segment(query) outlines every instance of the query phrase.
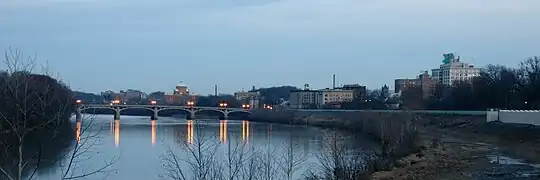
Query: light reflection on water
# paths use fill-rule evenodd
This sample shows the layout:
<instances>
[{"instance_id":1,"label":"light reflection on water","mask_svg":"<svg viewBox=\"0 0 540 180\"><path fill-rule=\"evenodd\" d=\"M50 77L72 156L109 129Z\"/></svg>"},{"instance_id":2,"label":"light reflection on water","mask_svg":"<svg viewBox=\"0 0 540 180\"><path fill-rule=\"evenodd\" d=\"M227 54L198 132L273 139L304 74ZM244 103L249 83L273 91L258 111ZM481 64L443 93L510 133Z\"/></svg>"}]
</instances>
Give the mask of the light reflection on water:
<instances>
[{"instance_id":1,"label":"light reflection on water","mask_svg":"<svg viewBox=\"0 0 540 180\"><path fill-rule=\"evenodd\" d=\"M80 139L81 132L81 123L82 123L81 121L77 121L76 124L76 135L77 143L81 143L80 142L81 137Z\"/></svg>"},{"instance_id":2,"label":"light reflection on water","mask_svg":"<svg viewBox=\"0 0 540 180\"><path fill-rule=\"evenodd\" d=\"M114 137L115 147L119 147L120 139L120 120L115 120L114 129Z\"/></svg>"},{"instance_id":3,"label":"light reflection on water","mask_svg":"<svg viewBox=\"0 0 540 180\"><path fill-rule=\"evenodd\" d=\"M220 129L219 134L220 132L219 137L220 143L225 144L227 140L227 120L220 120Z\"/></svg>"},{"instance_id":4,"label":"light reflection on water","mask_svg":"<svg viewBox=\"0 0 540 180\"><path fill-rule=\"evenodd\" d=\"M270 147L275 148L278 155L284 149L280 149L287 140L300 145L300 150L311 154L303 167L308 168L317 158L313 155L324 141L326 131L317 128L301 126L293 126L274 124L256 123L245 120L185 120L163 117L158 120L151 120L147 117L123 116L121 120L112 120L106 115L96 117L91 128L85 129L85 121L76 124L76 136L78 142L87 135L86 131L95 132L108 129L111 133L100 132L98 143L91 147L92 157L84 161L84 168L89 169L100 167L103 161L119 156L119 160L111 167L114 171L108 174L108 179L159 179L158 175L163 174L162 158L168 148L180 150L183 143L192 144L202 135L209 136L217 143L225 147L242 142L249 143L250 147L262 149ZM89 179L100 179L102 175L96 175ZM226 153L226 149L220 149L222 153ZM51 178L55 175L42 175ZM185 158L188 154L179 154ZM122 136L122 144L120 144L120 136ZM85 131L81 132L81 128Z\"/></svg>"},{"instance_id":5,"label":"light reflection on water","mask_svg":"<svg viewBox=\"0 0 540 180\"><path fill-rule=\"evenodd\" d=\"M151 120L151 133L152 139L151 137L151 142L153 146L155 145L156 137L156 130L157 126L156 124L156 120Z\"/></svg>"}]
</instances>

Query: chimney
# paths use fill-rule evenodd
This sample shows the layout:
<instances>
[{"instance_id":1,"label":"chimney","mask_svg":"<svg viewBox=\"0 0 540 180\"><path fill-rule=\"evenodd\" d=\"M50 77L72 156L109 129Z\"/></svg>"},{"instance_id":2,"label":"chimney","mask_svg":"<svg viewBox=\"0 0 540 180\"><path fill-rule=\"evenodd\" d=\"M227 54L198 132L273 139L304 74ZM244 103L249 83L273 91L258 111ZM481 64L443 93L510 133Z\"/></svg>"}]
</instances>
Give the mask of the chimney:
<instances>
[{"instance_id":1,"label":"chimney","mask_svg":"<svg viewBox=\"0 0 540 180\"><path fill-rule=\"evenodd\" d=\"M333 76L333 88L331 89L335 89L336 88L335 84L336 86L336 77L334 73Z\"/></svg>"},{"instance_id":2,"label":"chimney","mask_svg":"<svg viewBox=\"0 0 540 180\"><path fill-rule=\"evenodd\" d=\"M215 96L218 96L218 86L216 85L215 84L214 89Z\"/></svg>"}]
</instances>

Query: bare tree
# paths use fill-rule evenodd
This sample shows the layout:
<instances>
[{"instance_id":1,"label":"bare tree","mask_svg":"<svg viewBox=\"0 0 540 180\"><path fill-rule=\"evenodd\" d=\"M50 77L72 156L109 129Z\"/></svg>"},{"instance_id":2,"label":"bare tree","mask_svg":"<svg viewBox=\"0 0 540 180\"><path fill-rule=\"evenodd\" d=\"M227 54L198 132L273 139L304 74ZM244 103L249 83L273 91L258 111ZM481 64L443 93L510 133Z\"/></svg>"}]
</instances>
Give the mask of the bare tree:
<instances>
[{"instance_id":1,"label":"bare tree","mask_svg":"<svg viewBox=\"0 0 540 180\"><path fill-rule=\"evenodd\" d=\"M202 133L202 127L195 124L193 140L191 142L189 133L185 140L181 141L181 151L176 151L171 148L162 156L163 166L165 172L161 176L162 178L180 180L190 179L211 180L236 180L241 179L243 180L274 179L275 173L274 160L275 156L273 148L268 144L269 150L267 153L262 153L254 146L250 146L247 141L237 139L236 141L224 142L225 144L220 145L214 141L214 135Z\"/></svg>"},{"instance_id":2,"label":"bare tree","mask_svg":"<svg viewBox=\"0 0 540 180\"><path fill-rule=\"evenodd\" d=\"M304 178L310 180L355 180L368 179L371 165L371 157L365 154L365 152L361 152L347 148L345 144L344 138L334 132L325 141L316 156L319 160L319 164L311 169L304 173Z\"/></svg>"},{"instance_id":3,"label":"bare tree","mask_svg":"<svg viewBox=\"0 0 540 180\"><path fill-rule=\"evenodd\" d=\"M248 159L244 159L248 156L248 152L245 150L246 146L246 142L237 140L234 144L232 142L228 142L226 152L225 159L221 164L222 167L225 167L225 171L221 174L223 175L222 179L232 180L236 179L240 176L244 169L242 168L244 164L244 162Z\"/></svg>"},{"instance_id":4,"label":"bare tree","mask_svg":"<svg viewBox=\"0 0 540 180\"><path fill-rule=\"evenodd\" d=\"M200 129L201 127L197 125L197 121L195 121L193 125L189 120L190 125L187 127L193 127L194 135L189 133L182 142L181 149L183 153L187 154L187 158L179 157L176 151L169 147L166 153L161 158L163 162L164 174L160 175L163 178L178 180L204 180L221 178L221 174L215 171L220 171L219 167L215 167L220 163L215 159L219 144L213 141L210 137L205 135ZM185 169L190 169L189 171Z\"/></svg>"},{"instance_id":5,"label":"bare tree","mask_svg":"<svg viewBox=\"0 0 540 180\"><path fill-rule=\"evenodd\" d=\"M289 132L289 136L288 140L284 142L284 152L279 162L280 168L282 171L283 175L286 180L291 180L294 178L294 174L298 171L301 166L306 160L308 155L306 151L301 149L300 144L293 140L292 132Z\"/></svg>"},{"instance_id":6,"label":"bare tree","mask_svg":"<svg viewBox=\"0 0 540 180\"><path fill-rule=\"evenodd\" d=\"M91 176L100 173L105 175L105 177L112 171L111 167L120 157L119 155L107 160L104 160L102 164L94 168L88 168L83 165L95 156L92 155L98 153L92 148L99 143L100 135L103 129L103 124L95 121L95 113L91 114L83 114L82 119L76 122L76 141L78 142L67 151L70 152L63 157L64 162L60 162L62 169L61 179L76 179Z\"/></svg>"},{"instance_id":7,"label":"bare tree","mask_svg":"<svg viewBox=\"0 0 540 180\"><path fill-rule=\"evenodd\" d=\"M0 165L0 177L11 180L32 179L40 166L46 164L50 165L56 163L59 159L55 156L49 155L52 151L57 152L62 151L54 148L55 144L47 144L62 142L58 139L69 137L73 137L73 134L61 134L68 130L72 130L70 118L75 110L75 104L73 99L71 90L65 85L55 79L51 78L48 74L32 74L35 63L35 57L25 58L19 50L10 49L5 53L4 60L8 71L0 76L0 101L2 109L0 111L0 145L4 151ZM104 168L97 171L93 171L75 176L64 175L61 179L71 179L79 177L84 177L102 171L111 165L109 164ZM75 148L72 158L76 158L81 152L81 148ZM66 167L64 172L71 172L72 165ZM59 144L61 145L70 146L70 144Z\"/></svg>"},{"instance_id":8,"label":"bare tree","mask_svg":"<svg viewBox=\"0 0 540 180\"><path fill-rule=\"evenodd\" d=\"M278 170L276 166L277 160L275 159L276 155L276 149L271 145L270 138L268 138L268 141L265 148L259 153L256 157L259 162L259 171L257 176L258 178L256 179L265 180L272 180L276 178L277 178L276 174Z\"/></svg>"}]
</instances>

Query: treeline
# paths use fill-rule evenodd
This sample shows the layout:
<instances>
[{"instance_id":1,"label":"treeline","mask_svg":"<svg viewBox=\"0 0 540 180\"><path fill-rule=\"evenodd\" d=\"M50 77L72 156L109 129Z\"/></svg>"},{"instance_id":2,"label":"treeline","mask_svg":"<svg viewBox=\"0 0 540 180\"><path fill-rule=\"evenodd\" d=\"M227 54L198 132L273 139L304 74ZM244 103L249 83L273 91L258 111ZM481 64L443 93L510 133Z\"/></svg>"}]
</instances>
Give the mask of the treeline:
<instances>
[{"instance_id":1,"label":"treeline","mask_svg":"<svg viewBox=\"0 0 540 180\"><path fill-rule=\"evenodd\" d=\"M455 82L452 86L448 86L440 84L435 85L429 92L423 92L420 87L409 88L402 93L401 98L402 108L409 109L467 110L484 110L493 108L500 109L540 109L540 57L535 56L522 61L517 68L513 68L500 65L489 65L481 71L480 76L470 81ZM429 93L428 98L424 98L424 93Z\"/></svg>"},{"instance_id":2,"label":"treeline","mask_svg":"<svg viewBox=\"0 0 540 180\"><path fill-rule=\"evenodd\" d=\"M0 149L2 149L2 153L0 153L0 179L20 179L24 177L31 179L33 174L37 168L46 168L55 163L60 159L64 157L63 153L73 144L75 131L69 119L75 110L75 106L71 90L64 84L46 75L35 74L25 71L9 71L0 73ZM11 56L6 55L9 68L16 69L20 64L16 60L10 61Z\"/></svg>"}]
</instances>

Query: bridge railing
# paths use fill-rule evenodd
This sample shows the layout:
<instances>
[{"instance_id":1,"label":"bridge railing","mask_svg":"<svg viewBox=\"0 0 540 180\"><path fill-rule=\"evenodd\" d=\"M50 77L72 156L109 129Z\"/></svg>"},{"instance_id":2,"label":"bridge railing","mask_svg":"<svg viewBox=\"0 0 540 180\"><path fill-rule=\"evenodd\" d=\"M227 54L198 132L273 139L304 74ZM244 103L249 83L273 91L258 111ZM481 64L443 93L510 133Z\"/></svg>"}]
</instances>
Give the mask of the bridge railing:
<instances>
[{"instance_id":1,"label":"bridge railing","mask_svg":"<svg viewBox=\"0 0 540 180\"><path fill-rule=\"evenodd\" d=\"M192 108L211 109L220 109L239 110L250 110L252 109L236 108L221 107L201 106L183 106L163 105L130 105L116 104L110 105L112 104L81 104L78 106L91 107L120 107L139 108L149 108L153 107L166 108L174 109L175 108L186 108L184 109Z\"/></svg>"}]
</instances>

